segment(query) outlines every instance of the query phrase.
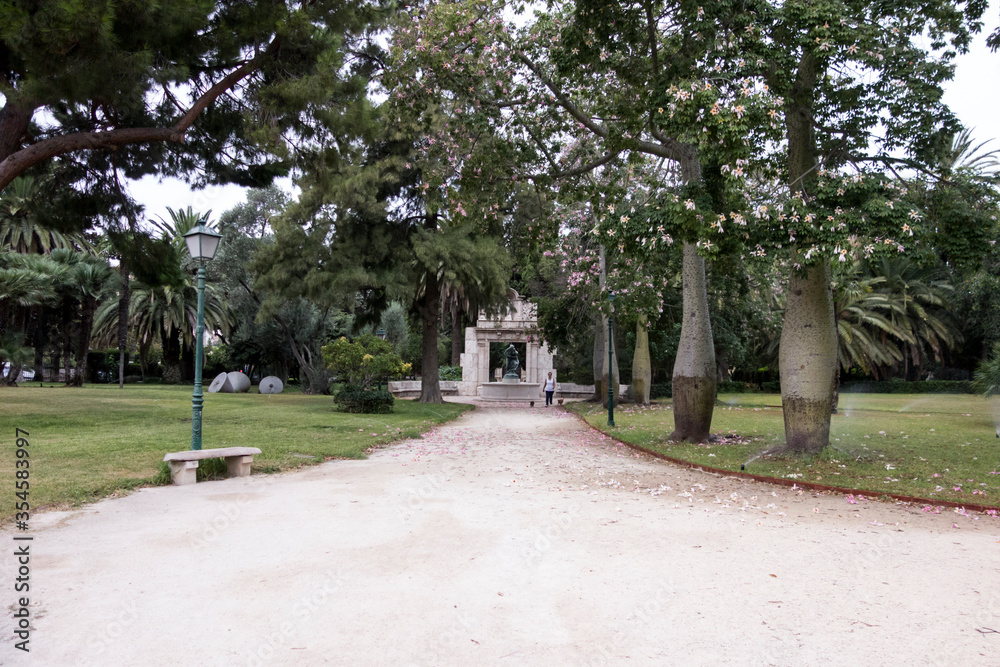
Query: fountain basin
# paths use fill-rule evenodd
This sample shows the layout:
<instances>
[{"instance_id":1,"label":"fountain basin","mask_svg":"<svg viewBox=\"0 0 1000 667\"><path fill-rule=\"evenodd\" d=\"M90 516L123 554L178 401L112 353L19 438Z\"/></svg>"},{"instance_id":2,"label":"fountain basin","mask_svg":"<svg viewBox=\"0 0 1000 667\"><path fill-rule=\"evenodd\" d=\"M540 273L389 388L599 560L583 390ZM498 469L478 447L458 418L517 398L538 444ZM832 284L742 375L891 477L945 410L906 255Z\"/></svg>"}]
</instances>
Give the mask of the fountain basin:
<instances>
[{"instance_id":1,"label":"fountain basin","mask_svg":"<svg viewBox=\"0 0 1000 667\"><path fill-rule=\"evenodd\" d=\"M541 396L540 391L541 383L524 383L493 382L480 385L479 392L479 398L488 401L525 401L538 400Z\"/></svg>"}]
</instances>

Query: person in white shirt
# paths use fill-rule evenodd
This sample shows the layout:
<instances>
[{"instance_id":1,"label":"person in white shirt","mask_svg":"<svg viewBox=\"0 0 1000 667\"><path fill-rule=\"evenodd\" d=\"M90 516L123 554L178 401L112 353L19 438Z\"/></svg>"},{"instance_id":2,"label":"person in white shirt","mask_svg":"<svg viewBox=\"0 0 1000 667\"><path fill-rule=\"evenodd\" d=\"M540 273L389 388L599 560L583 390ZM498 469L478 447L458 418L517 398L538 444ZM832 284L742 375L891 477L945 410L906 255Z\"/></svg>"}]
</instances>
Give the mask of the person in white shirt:
<instances>
[{"instance_id":1,"label":"person in white shirt","mask_svg":"<svg viewBox=\"0 0 1000 667\"><path fill-rule=\"evenodd\" d=\"M544 385L545 397L546 401L545 406L551 406L555 388L555 382L552 376L552 372L550 371Z\"/></svg>"}]
</instances>

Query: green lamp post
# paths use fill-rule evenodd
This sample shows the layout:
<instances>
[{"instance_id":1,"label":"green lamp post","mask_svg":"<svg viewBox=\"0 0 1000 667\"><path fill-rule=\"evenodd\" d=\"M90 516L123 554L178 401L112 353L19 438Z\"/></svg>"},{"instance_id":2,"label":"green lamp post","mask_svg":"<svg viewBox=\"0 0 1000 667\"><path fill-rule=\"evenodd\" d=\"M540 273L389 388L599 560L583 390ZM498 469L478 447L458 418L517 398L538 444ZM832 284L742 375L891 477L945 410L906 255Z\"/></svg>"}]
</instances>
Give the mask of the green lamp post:
<instances>
[{"instance_id":1,"label":"green lamp post","mask_svg":"<svg viewBox=\"0 0 1000 667\"><path fill-rule=\"evenodd\" d=\"M614 310L613 303L615 296L613 291L609 291L608 299L609 303L608 328L608 341L609 355L608 378L608 419L607 426L615 427L614 417L613 374L613 353L612 322Z\"/></svg>"},{"instance_id":2,"label":"green lamp post","mask_svg":"<svg viewBox=\"0 0 1000 667\"><path fill-rule=\"evenodd\" d=\"M196 338L195 381L192 402L192 427L191 450L198 450L202 449L202 412L203 404L202 381L204 320L204 297L206 277L205 262L213 259L222 236L206 225L199 224L184 235L185 241L192 257L199 261L198 276L198 296Z\"/></svg>"}]
</instances>

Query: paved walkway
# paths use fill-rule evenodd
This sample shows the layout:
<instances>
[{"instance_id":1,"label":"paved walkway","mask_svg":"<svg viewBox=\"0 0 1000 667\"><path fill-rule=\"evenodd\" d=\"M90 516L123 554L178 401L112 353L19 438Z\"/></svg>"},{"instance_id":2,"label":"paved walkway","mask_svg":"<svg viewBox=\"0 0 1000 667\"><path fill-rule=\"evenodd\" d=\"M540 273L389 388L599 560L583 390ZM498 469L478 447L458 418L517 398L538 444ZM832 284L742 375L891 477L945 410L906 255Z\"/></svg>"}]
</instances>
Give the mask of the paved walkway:
<instances>
[{"instance_id":1,"label":"paved walkway","mask_svg":"<svg viewBox=\"0 0 1000 667\"><path fill-rule=\"evenodd\" d=\"M1000 645L1000 609L1000 520L876 503L847 504L845 500L676 468L614 444L559 409L480 406L476 411L425 436L383 449L364 461L337 461L288 474L148 489L69 512L50 512L33 517L31 608L34 620L30 655L12 650L10 613L1 620L0 662L12 665L547 665L560 664L699 665L997 665ZM5 607L11 602L15 563L8 529L0 567Z\"/></svg>"}]
</instances>

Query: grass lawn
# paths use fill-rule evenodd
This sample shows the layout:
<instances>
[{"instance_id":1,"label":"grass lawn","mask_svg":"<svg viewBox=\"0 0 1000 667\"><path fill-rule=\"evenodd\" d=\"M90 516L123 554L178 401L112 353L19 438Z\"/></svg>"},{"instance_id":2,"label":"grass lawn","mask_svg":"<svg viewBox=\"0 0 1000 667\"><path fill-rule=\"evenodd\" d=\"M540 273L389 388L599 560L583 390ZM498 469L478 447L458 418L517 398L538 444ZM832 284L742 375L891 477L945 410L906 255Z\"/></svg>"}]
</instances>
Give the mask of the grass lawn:
<instances>
[{"instance_id":1,"label":"grass lawn","mask_svg":"<svg viewBox=\"0 0 1000 667\"><path fill-rule=\"evenodd\" d=\"M1000 441L996 437L995 405L973 395L929 395L841 394L839 414L832 416L831 445L820 455L804 459L774 455L755 457L772 446L785 442L779 394L720 394L713 417L713 433L722 437L716 442L702 445L672 444L666 438L674 430L670 400L660 401L649 407L622 406L615 411L616 428L607 428L607 410L586 402L569 405L591 424L627 443L685 461L737 472L744 463L748 473L855 489L874 496L889 493L1000 507Z\"/></svg>"},{"instance_id":2,"label":"grass lawn","mask_svg":"<svg viewBox=\"0 0 1000 667\"><path fill-rule=\"evenodd\" d=\"M189 449L191 437L191 387L157 385L145 386L89 385L82 389L33 385L0 389L0 486L0 524L10 520L14 512L16 427L28 432L30 455L30 507L79 504L150 483L164 483L160 471L164 453ZM253 472L272 472L320 462L326 458L364 458L368 448L421 434L432 426L453 419L471 407L461 404L427 405L405 400L395 402L395 412L388 415L358 415L335 412L332 397L285 393L278 395L205 393L202 447L253 446L263 451L254 458Z\"/></svg>"}]
</instances>

